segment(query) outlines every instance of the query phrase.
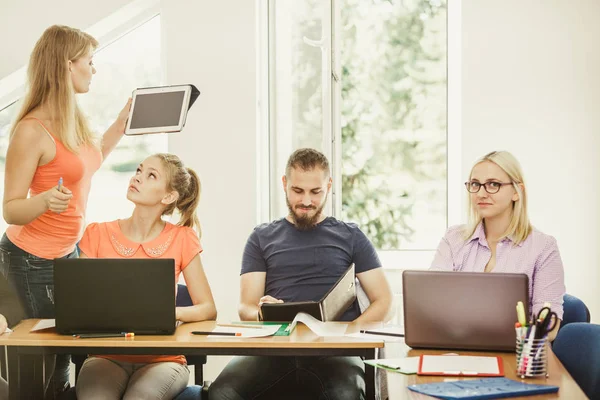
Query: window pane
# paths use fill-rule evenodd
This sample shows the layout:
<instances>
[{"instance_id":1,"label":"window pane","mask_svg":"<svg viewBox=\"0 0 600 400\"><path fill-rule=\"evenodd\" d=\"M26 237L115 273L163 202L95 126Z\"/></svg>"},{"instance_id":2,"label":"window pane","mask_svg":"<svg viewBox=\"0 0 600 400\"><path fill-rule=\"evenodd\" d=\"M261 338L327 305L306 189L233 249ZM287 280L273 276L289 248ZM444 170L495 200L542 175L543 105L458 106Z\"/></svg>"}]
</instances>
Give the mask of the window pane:
<instances>
[{"instance_id":1,"label":"window pane","mask_svg":"<svg viewBox=\"0 0 600 400\"><path fill-rule=\"evenodd\" d=\"M160 17L157 16L96 53L93 60L97 70L93 78L90 93L82 96L78 99L82 108L86 112L93 130L102 135L112 123L135 88L162 85L160 37ZM126 217L133 211L133 204L126 199L128 182L140 162L147 156L153 153L167 150L167 135L163 134L150 135L124 136L117 147L107 158L98 172L94 175L86 216L87 222L105 221Z\"/></svg>"},{"instance_id":2,"label":"window pane","mask_svg":"<svg viewBox=\"0 0 600 400\"><path fill-rule=\"evenodd\" d=\"M270 0L271 30L269 34L270 46L270 79L271 101L270 108L272 124L270 128L271 136L270 140L272 160L270 168L272 196L271 205L271 218L278 218L287 213L284 194L281 188L281 179L288 156L295 148L304 147L323 149L322 61L322 49L312 41L318 41L322 39L323 17L330 4L321 0Z\"/></svg>"},{"instance_id":3,"label":"window pane","mask_svg":"<svg viewBox=\"0 0 600 400\"><path fill-rule=\"evenodd\" d=\"M357 222L379 249L434 249L446 228L446 111L446 90L447 86L446 63L446 0L414 0L393 2L382 0L342 0L341 5L341 30L342 102L341 118L342 136L342 218Z\"/></svg>"}]
</instances>

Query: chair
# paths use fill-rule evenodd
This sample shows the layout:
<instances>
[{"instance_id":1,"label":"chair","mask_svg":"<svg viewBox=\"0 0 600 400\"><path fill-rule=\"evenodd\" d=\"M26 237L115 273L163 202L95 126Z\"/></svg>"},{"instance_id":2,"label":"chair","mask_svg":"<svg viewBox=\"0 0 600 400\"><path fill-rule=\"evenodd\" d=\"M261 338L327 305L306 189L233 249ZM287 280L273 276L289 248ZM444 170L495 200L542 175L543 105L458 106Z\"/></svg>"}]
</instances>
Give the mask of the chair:
<instances>
[{"instance_id":1,"label":"chair","mask_svg":"<svg viewBox=\"0 0 600 400\"><path fill-rule=\"evenodd\" d=\"M560 329L566 325L576 322L587 322L589 323L591 319L589 310L583 301L573 295L565 294L563 298L563 318Z\"/></svg>"},{"instance_id":2,"label":"chair","mask_svg":"<svg viewBox=\"0 0 600 400\"><path fill-rule=\"evenodd\" d=\"M194 381L197 385L188 387L175 398L175 400L191 400L198 399L198 400L207 398L207 393L202 386L197 386L203 384L203 366L208 361L206 356L191 355L193 356L185 356L189 365L194 365ZM176 302L176 306L181 307L192 306L193 304L192 300L186 285L178 284ZM75 377L77 378L84 361L88 357L81 355L72 355L72 361L75 365L76 370ZM63 400L70 399L76 400L74 388L72 388L68 396L63 397Z\"/></svg>"},{"instance_id":3,"label":"chair","mask_svg":"<svg viewBox=\"0 0 600 400\"><path fill-rule=\"evenodd\" d=\"M561 328L553 344L553 351L570 374L580 387L590 399L600 399L600 325L583 322L572 322Z\"/></svg>"}]
</instances>

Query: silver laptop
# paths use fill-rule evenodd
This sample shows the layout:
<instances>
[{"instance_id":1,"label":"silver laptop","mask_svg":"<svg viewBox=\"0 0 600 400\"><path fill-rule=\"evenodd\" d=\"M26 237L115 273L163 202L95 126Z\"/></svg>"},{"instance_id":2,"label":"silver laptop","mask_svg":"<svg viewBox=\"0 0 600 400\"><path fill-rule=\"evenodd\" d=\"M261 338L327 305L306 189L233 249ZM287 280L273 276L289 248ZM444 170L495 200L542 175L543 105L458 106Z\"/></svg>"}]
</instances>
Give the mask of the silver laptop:
<instances>
[{"instance_id":1,"label":"silver laptop","mask_svg":"<svg viewBox=\"0 0 600 400\"><path fill-rule=\"evenodd\" d=\"M408 270L403 272L403 295L405 343L414 348L427 348L481 350L515 351L516 345L515 324L517 320L516 303L521 300L528 311L528 277L524 274L453 272L431 271L412 271Z\"/></svg>"}]
</instances>

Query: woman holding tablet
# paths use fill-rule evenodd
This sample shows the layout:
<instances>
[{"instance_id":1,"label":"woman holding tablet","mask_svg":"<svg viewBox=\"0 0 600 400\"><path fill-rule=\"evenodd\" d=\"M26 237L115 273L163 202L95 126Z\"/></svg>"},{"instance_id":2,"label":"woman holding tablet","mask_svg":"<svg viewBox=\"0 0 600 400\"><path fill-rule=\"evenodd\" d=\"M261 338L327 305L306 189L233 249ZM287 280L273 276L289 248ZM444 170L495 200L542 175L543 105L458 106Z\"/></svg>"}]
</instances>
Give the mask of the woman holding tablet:
<instances>
[{"instance_id":1,"label":"woman holding tablet","mask_svg":"<svg viewBox=\"0 0 600 400\"><path fill-rule=\"evenodd\" d=\"M103 223L93 223L88 226L80 242L81 257L104 258L169 258L175 260L175 281L183 273L194 305L189 307L176 307L176 319L185 322L215 320L217 313L210 287L204 272L200 256L202 249L195 227L199 228L196 212L200 196L200 182L194 170L185 167L177 156L170 154L156 154L145 159L140 165L131 180L126 197L135 204L133 214L127 219ZM76 385L77 397L81 399L172 399L187 386L189 373L184 356L115 355L111 356L93 356L87 359L81 369ZM176 208L181 216L178 224L174 225L163 220L162 215L171 215Z\"/></svg>"},{"instance_id":2,"label":"woman holding tablet","mask_svg":"<svg viewBox=\"0 0 600 400\"><path fill-rule=\"evenodd\" d=\"M513 155L504 150L487 154L476 162L465 185L469 195L470 220L468 225L450 227L439 245L430 269L475 272L525 273L529 278L530 315L536 315L547 302L561 320L563 315L563 298L565 290L563 265L555 238L545 234L532 227L527 214L527 191L520 165ZM549 337L552 341L557 331L559 323Z\"/></svg>"},{"instance_id":3,"label":"woman holding tablet","mask_svg":"<svg viewBox=\"0 0 600 400\"><path fill-rule=\"evenodd\" d=\"M0 243L0 250L3 254L1 268L17 291L25 307L26 318L54 318L53 291L53 259L61 257L77 257L76 245L83 231L85 212L92 176L123 135L128 114L129 102L100 141L95 138L77 104L76 95L88 92L95 69L92 60L93 53L98 43L92 36L77 29L64 26L52 26L46 30L36 44L30 57L28 69L28 89L15 123L10 132L10 140L6 157L3 215L9 226ZM56 369L48 393L62 391L68 384L69 356L59 355L56 361Z\"/></svg>"}]
</instances>

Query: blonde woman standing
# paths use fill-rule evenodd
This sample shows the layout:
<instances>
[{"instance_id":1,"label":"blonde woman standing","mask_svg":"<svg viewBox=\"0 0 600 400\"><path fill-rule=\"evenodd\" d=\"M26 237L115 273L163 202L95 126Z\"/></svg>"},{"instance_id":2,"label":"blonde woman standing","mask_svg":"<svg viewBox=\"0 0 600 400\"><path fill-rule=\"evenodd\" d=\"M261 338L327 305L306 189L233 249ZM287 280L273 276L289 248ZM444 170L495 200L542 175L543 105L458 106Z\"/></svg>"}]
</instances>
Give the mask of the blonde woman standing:
<instances>
[{"instance_id":1,"label":"blonde woman standing","mask_svg":"<svg viewBox=\"0 0 600 400\"><path fill-rule=\"evenodd\" d=\"M487 154L476 162L465 185L469 193L469 204L470 216L468 225L454 226L449 229L439 245L431 269L474 272L511 273L524 273L529 277L530 315L536 315L547 301L562 321L563 313L563 297L565 293L564 270L556 239L535 229L529 221L527 209L527 192L520 164L513 155L503 150ZM558 323L549 337L553 339L560 324Z\"/></svg>"},{"instance_id":2,"label":"blonde woman standing","mask_svg":"<svg viewBox=\"0 0 600 400\"><path fill-rule=\"evenodd\" d=\"M28 90L11 132L6 158L3 215L9 226L0 242L0 250L3 254L1 269L19 295L28 318L54 318L53 289L53 258L77 256L76 245L83 232L85 213L92 175L98 170L103 160L115 147L123 135L130 105L126 104L100 141L92 134L84 115L77 105L76 94L88 93L95 70L92 59L98 43L92 36L77 29L55 25L46 30L36 44L30 57L28 68ZM67 386L69 356L58 356L51 387L47 391L47 397L61 391Z\"/></svg>"}]
</instances>

